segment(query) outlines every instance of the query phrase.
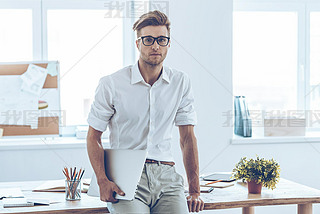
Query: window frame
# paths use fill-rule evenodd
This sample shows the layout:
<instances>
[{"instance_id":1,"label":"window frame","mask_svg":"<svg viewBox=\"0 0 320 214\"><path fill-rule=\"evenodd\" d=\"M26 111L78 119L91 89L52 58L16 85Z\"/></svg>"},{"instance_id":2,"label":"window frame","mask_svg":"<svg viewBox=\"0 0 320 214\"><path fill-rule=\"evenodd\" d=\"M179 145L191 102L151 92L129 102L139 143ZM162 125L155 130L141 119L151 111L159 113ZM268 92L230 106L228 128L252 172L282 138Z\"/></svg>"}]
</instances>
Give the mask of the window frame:
<instances>
[{"instance_id":1,"label":"window frame","mask_svg":"<svg viewBox=\"0 0 320 214\"><path fill-rule=\"evenodd\" d=\"M306 6L306 15L307 13L306 20L306 24L307 28L306 35L306 55L307 65L308 63L306 82L309 84L306 84L306 94L308 94L309 93L311 89L310 84L310 71L311 73L310 66L311 61L310 52L310 18L311 12L320 12L320 3L308 3ZM310 103L310 96L306 96L307 102L306 110L311 110Z\"/></svg>"},{"instance_id":2,"label":"window frame","mask_svg":"<svg viewBox=\"0 0 320 214\"><path fill-rule=\"evenodd\" d=\"M306 60L307 64L306 69L306 88L305 92L306 100L306 110L310 111L311 109L311 102L309 94L311 90L310 73L311 73L310 66L311 62L310 51L310 20L311 12L320 12L320 3L313 2L312 0L310 1L312 2L307 2L305 7L306 15L306 51L305 49L306 55ZM318 131L320 130L320 128L314 127L309 127L308 130L313 132ZM306 1L308 0L304 0Z\"/></svg>"},{"instance_id":3,"label":"window frame","mask_svg":"<svg viewBox=\"0 0 320 214\"><path fill-rule=\"evenodd\" d=\"M298 16L298 43L297 76L297 110L301 110L306 112L306 122L308 125L310 123L309 119L310 119L307 115L311 113L310 98L308 95L311 89L310 84L310 17L310 12L320 12L320 3L313 0L302 0L298 1L286 0L271 0L262 2L257 0L234 0L234 11L293 11L297 12ZM320 128L316 127L310 127L306 126L306 132L312 132L319 131Z\"/></svg>"}]
</instances>

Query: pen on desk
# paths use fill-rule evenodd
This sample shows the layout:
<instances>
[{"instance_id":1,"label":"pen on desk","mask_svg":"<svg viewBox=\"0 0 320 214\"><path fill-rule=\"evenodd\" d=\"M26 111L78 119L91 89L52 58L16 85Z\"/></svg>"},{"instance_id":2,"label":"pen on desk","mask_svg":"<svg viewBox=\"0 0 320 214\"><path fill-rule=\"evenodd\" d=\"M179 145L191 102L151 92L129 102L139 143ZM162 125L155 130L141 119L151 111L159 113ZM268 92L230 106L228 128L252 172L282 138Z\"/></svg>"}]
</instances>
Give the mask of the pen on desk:
<instances>
[{"instance_id":1,"label":"pen on desk","mask_svg":"<svg viewBox=\"0 0 320 214\"><path fill-rule=\"evenodd\" d=\"M208 193L212 192L214 189L212 186L208 191Z\"/></svg>"},{"instance_id":2,"label":"pen on desk","mask_svg":"<svg viewBox=\"0 0 320 214\"><path fill-rule=\"evenodd\" d=\"M200 192L203 193L209 193L213 191L214 189L215 188L211 187L207 189L201 189L200 187Z\"/></svg>"},{"instance_id":3,"label":"pen on desk","mask_svg":"<svg viewBox=\"0 0 320 214\"><path fill-rule=\"evenodd\" d=\"M223 181L221 180L216 180L218 181L214 181L204 184L207 185L217 183Z\"/></svg>"}]
</instances>

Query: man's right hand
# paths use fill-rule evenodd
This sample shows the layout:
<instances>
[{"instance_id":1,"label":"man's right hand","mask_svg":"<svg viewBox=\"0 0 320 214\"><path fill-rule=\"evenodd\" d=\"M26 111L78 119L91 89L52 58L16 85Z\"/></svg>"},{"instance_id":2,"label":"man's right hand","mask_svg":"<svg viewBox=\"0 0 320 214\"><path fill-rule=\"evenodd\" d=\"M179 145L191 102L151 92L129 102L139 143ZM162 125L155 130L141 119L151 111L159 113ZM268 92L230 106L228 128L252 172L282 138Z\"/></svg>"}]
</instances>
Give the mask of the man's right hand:
<instances>
[{"instance_id":1,"label":"man's right hand","mask_svg":"<svg viewBox=\"0 0 320 214\"><path fill-rule=\"evenodd\" d=\"M107 179L103 179L98 182L100 191L100 200L106 202L118 203L118 199L115 198L115 195L118 194L122 196L126 195L125 194L114 182L110 181Z\"/></svg>"}]
</instances>

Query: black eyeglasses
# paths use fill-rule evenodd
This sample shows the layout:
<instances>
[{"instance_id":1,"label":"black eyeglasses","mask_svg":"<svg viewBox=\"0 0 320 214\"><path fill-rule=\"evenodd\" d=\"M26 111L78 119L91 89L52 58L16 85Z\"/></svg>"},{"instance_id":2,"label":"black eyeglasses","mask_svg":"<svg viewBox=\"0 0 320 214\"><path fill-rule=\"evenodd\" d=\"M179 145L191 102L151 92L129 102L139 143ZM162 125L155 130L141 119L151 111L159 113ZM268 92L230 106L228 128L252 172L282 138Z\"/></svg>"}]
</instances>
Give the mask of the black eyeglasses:
<instances>
[{"instance_id":1,"label":"black eyeglasses","mask_svg":"<svg viewBox=\"0 0 320 214\"><path fill-rule=\"evenodd\" d=\"M162 46L167 46L169 42L170 38L169 37L161 36L154 38L156 37L148 36L141 36L143 37L139 37L138 39L142 39L142 41L145 46L150 46L154 44L155 40L156 40L159 45Z\"/></svg>"}]
</instances>

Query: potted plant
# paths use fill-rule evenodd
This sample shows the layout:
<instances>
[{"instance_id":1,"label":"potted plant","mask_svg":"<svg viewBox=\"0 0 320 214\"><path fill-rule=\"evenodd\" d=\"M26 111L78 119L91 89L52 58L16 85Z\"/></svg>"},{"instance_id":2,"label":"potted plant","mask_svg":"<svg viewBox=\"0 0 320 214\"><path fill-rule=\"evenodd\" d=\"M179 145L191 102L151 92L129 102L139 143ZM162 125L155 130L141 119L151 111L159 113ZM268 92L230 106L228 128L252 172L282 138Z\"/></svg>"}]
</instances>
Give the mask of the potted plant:
<instances>
[{"instance_id":1,"label":"potted plant","mask_svg":"<svg viewBox=\"0 0 320 214\"><path fill-rule=\"evenodd\" d=\"M252 159L248 160L245 156L238 162L233 170L232 177L238 180L241 179L248 182L248 193L260 194L262 186L266 187L270 189L275 189L276 185L279 181L280 177L280 167L278 163L274 159L268 160L261 158L260 159L257 155L256 159Z\"/></svg>"}]
</instances>

